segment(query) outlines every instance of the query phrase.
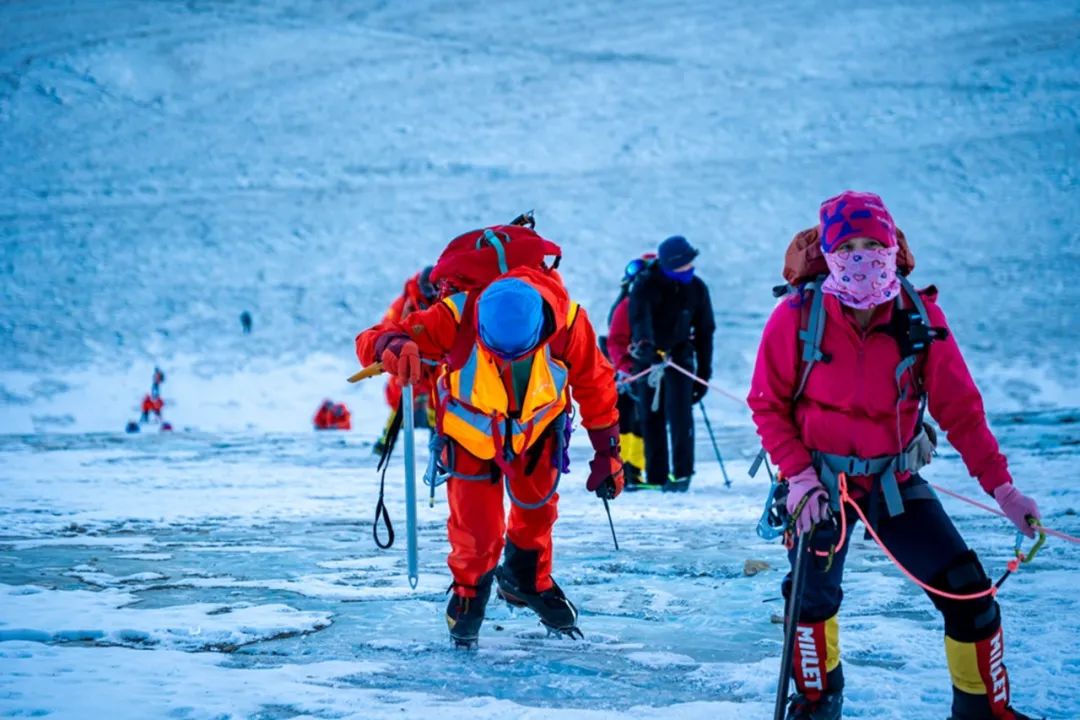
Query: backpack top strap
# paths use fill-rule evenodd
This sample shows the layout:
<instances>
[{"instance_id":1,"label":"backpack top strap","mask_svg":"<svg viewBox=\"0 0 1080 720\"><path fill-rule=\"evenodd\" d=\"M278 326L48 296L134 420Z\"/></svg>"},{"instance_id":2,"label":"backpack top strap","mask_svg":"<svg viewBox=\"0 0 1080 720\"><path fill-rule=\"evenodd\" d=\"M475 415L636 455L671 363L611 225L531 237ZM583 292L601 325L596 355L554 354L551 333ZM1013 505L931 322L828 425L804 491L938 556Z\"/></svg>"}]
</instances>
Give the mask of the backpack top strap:
<instances>
[{"instance_id":1,"label":"backpack top strap","mask_svg":"<svg viewBox=\"0 0 1080 720\"><path fill-rule=\"evenodd\" d=\"M815 363L826 358L820 349L825 326L824 295L820 290L821 283L824 278L820 277L804 285L803 292L808 292L812 294L808 319L806 328L799 331L799 338L802 342L802 360L805 364L798 387L793 397L793 401L798 399L803 393L810 373Z\"/></svg>"},{"instance_id":2,"label":"backpack top strap","mask_svg":"<svg viewBox=\"0 0 1080 720\"><path fill-rule=\"evenodd\" d=\"M498 233L490 228L483 230L483 235L476 240L476 249L480 249L485 241L496 250L499 270L501 275L509 272L509 268L506 257L504 242L511 242L509 235Z\"/></svg>"}]
</instances>

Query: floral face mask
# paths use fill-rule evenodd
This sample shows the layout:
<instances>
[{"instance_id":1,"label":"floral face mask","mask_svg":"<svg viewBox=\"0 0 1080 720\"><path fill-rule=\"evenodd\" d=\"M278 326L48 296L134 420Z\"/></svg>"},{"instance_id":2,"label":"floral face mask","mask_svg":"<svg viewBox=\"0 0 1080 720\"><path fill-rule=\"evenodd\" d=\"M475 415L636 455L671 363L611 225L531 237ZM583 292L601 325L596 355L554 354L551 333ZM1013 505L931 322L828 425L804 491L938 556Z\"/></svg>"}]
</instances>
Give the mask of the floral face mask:
<instances>
[{"instance_id":1,"label":"floral face mask","mask_svg":"<svg viewBox=\"0 0 1080 720\"><path fill-rule=\"evenodd\" d=\"M840 251L824 254L831 273L822 286L822 291L835 296L846 306L858 309L868 309L895 299L901 290L897 274L897 261L898 247L861 250Z\"/></svg>"}]
</instances>

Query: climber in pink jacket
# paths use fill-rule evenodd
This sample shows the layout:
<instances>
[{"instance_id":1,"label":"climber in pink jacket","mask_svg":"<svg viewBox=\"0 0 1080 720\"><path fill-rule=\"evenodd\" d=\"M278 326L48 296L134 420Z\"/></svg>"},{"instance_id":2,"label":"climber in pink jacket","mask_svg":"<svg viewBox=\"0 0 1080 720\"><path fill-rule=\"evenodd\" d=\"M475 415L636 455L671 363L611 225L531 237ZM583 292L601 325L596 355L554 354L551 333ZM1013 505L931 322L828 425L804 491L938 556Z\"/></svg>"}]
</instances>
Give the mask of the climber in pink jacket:
<instances>
[{"instance_id":1,"label":"climber in pink jacket","mask_svg":"<svg viewBox=\"0 0 1080 720\"><path fill-rule=\"evenodd\" d=\"M800 534L820 525L838 508L835 485L843 472L852 497L864 510L886 546L920 581L955 595L972 595L991 587L989 578L918 471L929 462L937 440L933 430L923 422L926 408L961 455L969 471L1023 533L1034 536L1030 521L1040 518L1036 504L1013 486L1006 460L987 424L982 400L932 289L916 292L905 278L915 264L906 242L879 196L848 191L822 203L819 226L798 234L788 250L784 275L795 289L777 305L765 327L747 400L764 447L787 480L786 506ZM945 646L953 687L954 720L1021 720L1027 717L1011 708L998 605L991 595L962 601L929 595L945 620ZM790 704L788 718L840 718L843 678L836 616L842 599L841 583L848 538L838 538L816 551L836 550L831 562L811 562L803 594L793 668L797 691ZM783 584L785 598L790 592L790 574Z\"/></svg>"}]
</instances>

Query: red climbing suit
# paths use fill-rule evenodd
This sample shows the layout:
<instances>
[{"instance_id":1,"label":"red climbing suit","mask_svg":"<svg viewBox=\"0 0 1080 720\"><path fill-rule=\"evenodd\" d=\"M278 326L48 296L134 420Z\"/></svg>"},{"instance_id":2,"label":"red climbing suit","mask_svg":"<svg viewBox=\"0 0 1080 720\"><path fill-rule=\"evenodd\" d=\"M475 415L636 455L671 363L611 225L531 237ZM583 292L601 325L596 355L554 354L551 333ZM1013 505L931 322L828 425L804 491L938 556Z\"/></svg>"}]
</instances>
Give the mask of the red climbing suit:
<instances>
[{"instance_id":1,"label":"red climbing suit","mask_svg":"<svg viewBox=\"0 0 1080 720\"><path fill-rule=\"evenodd\" d=\"M477 338L475 292L452 295L426 310L414 313L403 323L381 324L360 334L356 339L357 355L364 366L375 362L378 338L386 334L408 334L418 345L423 358L447 363L438 383L437 430L448 438L444 458L452 473L448 482L450 555L448 560L458 595L473 596L480 577L497 566L506 538L518 548L536 552L535 586L538 593L551 587L551 531L557 516L558 493L551 493L562 462L562 412L574 398L580 408L582 424L587 429L609 428L618 421L612 368L597 347L595 333L584 311L571 301L556 272L519 267L506 274L531 284L544 298L546 323L540 343L533 352L530 376L518 408L509 364L497 359ZM516 453L508 461L495 454L496 443L510 442ZM507 517L504 507L504 475L516 500Z\"/></svg>"}]
</instances>

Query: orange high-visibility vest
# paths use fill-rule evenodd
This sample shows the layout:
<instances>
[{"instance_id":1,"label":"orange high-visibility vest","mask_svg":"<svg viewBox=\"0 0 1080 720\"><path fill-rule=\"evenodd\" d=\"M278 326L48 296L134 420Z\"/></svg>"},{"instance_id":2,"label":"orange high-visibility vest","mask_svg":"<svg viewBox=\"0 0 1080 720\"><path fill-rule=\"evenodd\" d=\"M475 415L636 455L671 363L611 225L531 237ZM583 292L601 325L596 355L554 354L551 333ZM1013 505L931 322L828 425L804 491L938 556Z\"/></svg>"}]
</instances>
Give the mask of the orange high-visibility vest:
<instances>
[{"instance_id":1,"label":"orange high-visibility vest","mask_svg":"<svg viewBox=\"0 0 1080 720\"><path fill-rule=\"evenodd\" d=\"M475 343L465 364L458 370L445 369L437 384L440 403L444 409L441 427L444 434L454 439L478 459L491 460L504 448L517 456L528 449L543 432L569 406L568 369L564 363L553 357L548 342L533 352L531 369L519 418L508 418L509 398L494 355ZM457 319L464 304L464 292L444 300ZM567 319L571 322L576 317L578 306L573 302Z\"/></svg>"}]
</instances>

